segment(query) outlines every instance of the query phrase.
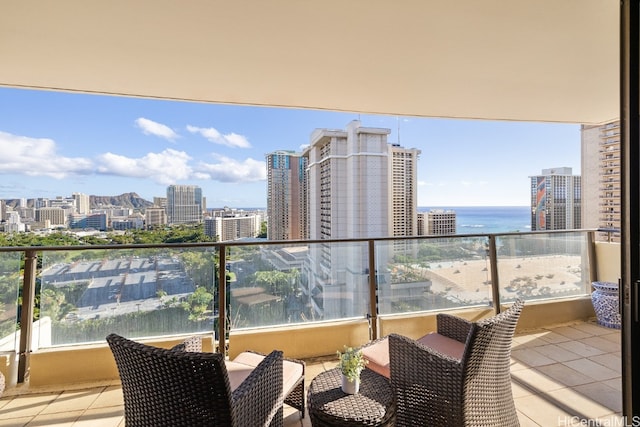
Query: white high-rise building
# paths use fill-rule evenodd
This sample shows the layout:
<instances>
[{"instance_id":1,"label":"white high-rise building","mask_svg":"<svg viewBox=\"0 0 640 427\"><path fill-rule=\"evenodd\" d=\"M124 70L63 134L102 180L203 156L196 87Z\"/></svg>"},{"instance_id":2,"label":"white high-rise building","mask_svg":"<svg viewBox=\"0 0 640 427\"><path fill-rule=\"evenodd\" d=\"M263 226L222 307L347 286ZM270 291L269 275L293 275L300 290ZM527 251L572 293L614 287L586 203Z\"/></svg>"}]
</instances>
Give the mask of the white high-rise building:
<instances>
[{"instance_id":1,"label":"white high-rise building","mask_svg":"<svg viewBox=\"0 0 640 427\"><path fill-rule=\"evenodd\" d=\"M76 210L78 214L88 214L90 211L90 196L86 194L80 193L72 193L72 196L75 201Z\"/></svg>"},{"instance_id":2,"label":"white high-rise building","mask_svg":"<svg viewBox=\"0 0 640 427\"><path fill-rule=\"evenodd\" d=\"M417 235L417 161L420 151L416 149L407 149L388 143L387 138L391 129L362 127L359 121L351 121L344 130L318 129L312 133L310 145L303 154L308 160L308 203L310 240L331 239L368 238ZM317 293L316 288L323 293L323 304L313 307L327 319L333 316L365 315L366 299L355 294L363 289L367 289L368 273L368 255L360 246L334 245L311 245L309 260L318 260L308 265L310 281L308 292ZM394 248L381 246L375 251L379 265L385 265Z\"/></svg>"},{"instance_id":3,"label":"white high-rise building","mask_svg":"<svg viewBox=\"0 0 640 427\"><path fill-rule=\"evenodd\" d=\"M168 224L198 223L202 222L203 210L203 202L202 191L199 186L191 185L170 185L167 189L167 216Z\"/></svg>"},{"instance_id":4,"label":"white high-rise building","mask_svg":"<svg viewBox=\"0 0 640 427\"><path fill-rule=\"evenodd\" d=\"M8 212L5 225L4 226L4 232L26 232L26 224L22 223L19 215L17 211Z\"/></svg>"},{"instance_id":5,"label":"white high-rise building","mask_svg":"<svg viewBox=\"0 0 640 427\"><path fill-rule=\"evenodd\" d=\"M217 216L204 219L204 231L206 235L212 238L216 241L229 241L247 238L255 238L260 232L261 219L259 215L239 215L237 216Z\"/></svg>"},{"instance_id":6,"label":"white high-rise building","mask_svg":"<svg viewBox=\"0 0 640 427\"><path fill-rule=\"evenodd\" d=\"M308 160L308 190L310 239L334 238L363 238L417 235L417 161L421 150L403 148L396 144L388 144L387 139L390 129L361 127L360 121L352 121L345 130L318 129L312 134L311 143L304 153Z\"/></svg>"}]
</instances>

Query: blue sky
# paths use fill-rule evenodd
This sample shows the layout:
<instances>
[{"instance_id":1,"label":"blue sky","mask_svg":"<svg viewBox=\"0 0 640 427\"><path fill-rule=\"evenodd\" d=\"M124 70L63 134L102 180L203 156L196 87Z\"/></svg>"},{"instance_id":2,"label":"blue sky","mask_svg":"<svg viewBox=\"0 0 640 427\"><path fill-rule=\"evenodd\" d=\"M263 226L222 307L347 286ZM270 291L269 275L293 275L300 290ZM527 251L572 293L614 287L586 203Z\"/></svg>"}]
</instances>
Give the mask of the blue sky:
<instances>
[{"instance_id":1,"label":"blue sky","mask_svg":"<svg viewBox=\"0 0 640 427\"><path fill-rule=\"evenodd\" d=\"M574 174L580 174L580 125L574 124L503 122L366 115L308 110L220 105L0 88L0 199L70 196L74 192L105 196L134 192L148 200L165 194L169 184L193 184L201 187L209 207L266 207L266 181L265 154L280 149L301 151L315 128L344 129L349 121L360 119L362 126L390 128L389 141L410 148L422 150L418 166L418 206L529 206L529 176L540 174L543 168L572 167Z\"/></svg>"}]
</instances>

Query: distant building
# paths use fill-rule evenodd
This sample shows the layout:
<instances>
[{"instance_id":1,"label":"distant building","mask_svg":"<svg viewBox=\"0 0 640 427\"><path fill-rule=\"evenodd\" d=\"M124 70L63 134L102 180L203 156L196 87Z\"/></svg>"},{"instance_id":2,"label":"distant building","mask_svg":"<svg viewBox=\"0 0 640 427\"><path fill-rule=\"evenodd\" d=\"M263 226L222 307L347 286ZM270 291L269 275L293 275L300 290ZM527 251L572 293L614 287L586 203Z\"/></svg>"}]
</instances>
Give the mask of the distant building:
<instances>
[{"instance_id":1,"label":"distant building","mask_svg":"<svg viewBox=\"0 0 640 427\"><path fill-rule=\"evenodd\" d=\"M596 125L581 125L581 169L583 193L582 206L582 228L599 228L618 231L596 233L596 240L605 240L620 241L621 218L621 173L620 130L620 121L616 120Z\"/></svg>"},{"instance_id":2,"label":"distant building","mask_svg":"<svg viewBox=\"0 0 640 427\"><path fill-rule=\"evenodd\" d=\"M231 241L240 239L257 237L260 232L261 222L261 217L258 215L240 215L236 216L219 216L209 217L204 219L204 230L205 234L216 241Z\"/></svg>"},{"instance_id":3,"label":"distant building","mask_svg":"<svg viewBox=\"0 0 640 427\"><path fill-rule=\"evenodd\" d=\"M74 212L66 212L64 208L58 207L47 207L45 208L41 208L36 210L36 221L42 223L48 223L50 227L66 226L67 220L68 215Z\"/></svg>"},{"instance_id":4,"label":"distant building","mask_svg":"<svg viewBox=\"0 0 640 427\"><path fill-rule=\"evenodd\" d=\"M391 200L389 217L391 222L390 236L413 236L418 234L417 215L417 166L420 153L420 150L414 148L408 149L401 147L397 144L392 144L388 146L389 150L388 176L390 188L390 196Z\"/></svg>"},{"instance_id":5,"label":"distant building","mask_svg":"<svg viewBox=\"0 0 640 427\"><path fill-rule=\"evenodd\" d=\"M12 211L7 213L7 217L4 226L4 231L9 233L14 232L26 232L26 224L22 223L18 212Z\"/></svg>"},{"instance_id":6,"label":"distant building","mask_svg":"<svg viewBox=\"0 0 640 427\"><path fill-rule=\"evenodd\" d=\"M409 236L417 235L417 161L420 151L416 149L406 149L387 141L391 129L362 127L359 121L351 121L344 130L317 129L312 133L309 147L302 153L308 160L308 192L309 236L312 240ZM305 266L308 270L304 275L310 278L306 292L317 297L310 299L313 309L323 317L360 315L366 311L365 300L349 299L351 295L366 287L369 277L367 252L350 245L317 245L309 247L309 260L320 260ZM386 265L395 250L406 251L405 241L398 241L388 245L382 245L376 249L376 257L379 265ZM390 280L388 273L381 273L378 278L381 283Z\"/></svg>"},{"instance_id":7,"label":"distant building","mask_svg":"<svg viewBox=\"0 0 640 427\"><path fill-rule=\"evenodd\" d=\"M153 197L153 203L154 207L159 207L166 208L167 206L167 197Z\"/></svg>"},{"instance_id":8,"label":"distant building","mask_svg":"<svg viewBox=\"0 0 640 427\"><path fill-rule=\"evenodd\" d=\"M80 214L87 214L91 211L90 200L90 196L86 194L80 193L72 193L72 198L74 199L76 208L76 212Z\"/></svg>"},{"instance_id":9,"label":"distant building","mask_svg":"<svg viewBox=\"0 0 640 427\"><path fill-rule=\"evenodd\" d=\"M543 169L541 175L531 177L531 223L532 231L541 230L568 230L581 228L581 176L572 174L572 169L568 167Z\"/></svg>"},{"instance_id":10,"label":"distant building","mask_svg":"<svg viewBox=\"0 0 640 427\"><path fill-rule=\"evenodd\" d=\"M107 215L103 213L95 213L93 214L75 214L69 215L69 229L91 229L101 231L107 231Z\"/></svg>"},{"instance_id":11,"label":"distant building","mask_svg":"<svg viewBox=\"0 0 640 427\"><path fill-rule=\"evenodd\" d=\"M447 210L437 209L435 210L431 210L425 214L426 218L425 220L426 224L426 235L454 235L457 231L457 223L456 212L452 210Z\"/></svg>"},{"instance_id":12,"label":"distant building","mask_svg":"<svg viewBox=\"0 0 640 427\"><path fill-rule=\"evenodd\" d=\"M58 208L64 209L68 214L72 214L77 212L76 204L76 200L72 197L71 198L58 196L54 199L49 199L47 207Z\"/></svg>"},{"instance_id":13,"label":"distant building","mask_svg":"<svg viewBox=\"0 0 640 427\"><path fill-rule=\"evenodd\" d=\"M147 228L154 228L159 226L163 226L167 224L167 220L166 211L164 207L151 207L145 209L145 224Z\"/></svg>"},{"instance_id":14,"label":"distant building","mask_svg":"<svg viewBox=\"0 0 640 427\"><path fill-rule=\"evenodd\" d=\"M90 213L102 213L106 214L108 218L117 217L127 217L133 214L133 209L127 207L117 206L112 207L93 209Z\"/></svg>"},{"instance_id":15,"label":"distant building","mask_svg":"<svg viewBox=\"0 0 640 427\"><path fill-rule=\"evenodd\" d=\"M203 212L203 202L202 191L199 186L191 185L171 185L167 187L167 216L168 224L179 224L198 223L202 222Z\"/></svg>"},{"instance_id":16,"label":"distant building","mask_svg":"<svg viewBox=\"0 0 640 427\"><path fill-rule=\"evenodd\" d=\"M16 210L19 214L21 219L24 221L31 221L35 220L35 208L31 207L23 207L21 206L16 208Z\"/></svg>"},{"instance_id":17,"label":"distant building","mask_svg":"<svg viewBox=\"0 0 640 427\"><path fill-rule=\"evenodd\" d=\"M308 238L307 207L306 195L307 195L306 178L307 158L300 153L289 151L277 151L266 155L267 175L267 236L269 240L295 240Z\"/></svg>"},{"instance_id":18,"label":"distant building","mask_svg":"<svg viewBox=\"0 0 640 427\"><path fill-rule=\"evenodd\" d=\"M366 238L417 235L417 163L420 150L403 148L396 144L389 144L386 139L391 129L361 127L360 121L352 121L345 130L316 129L311 137L311 143L304 153L308 160L308 187L310 239Z\"/></svg>"},{"instance_id":19,"label":"distant building","mask_svg":"<svg viewBox=\"0 0 640 427\"><path fill-rule=\"evenodd\" d=\"M111 227L113 230L117 230L121 231L126 230L135 229L139 230L144 228L144 217L134 215L127 218L112 219L111 223Z\"/></svg>"},{"instance_id":20,"label":"distant building","mask_svg":"<svg viewBox=\"0 0 640 427\"><path fill-rule=\"evenodd\" d=\"M39 208L49 207L49 199L47 198L35 198L34 201L33 205L35 209L41 209Z\"/></svg>"}]
</instances>

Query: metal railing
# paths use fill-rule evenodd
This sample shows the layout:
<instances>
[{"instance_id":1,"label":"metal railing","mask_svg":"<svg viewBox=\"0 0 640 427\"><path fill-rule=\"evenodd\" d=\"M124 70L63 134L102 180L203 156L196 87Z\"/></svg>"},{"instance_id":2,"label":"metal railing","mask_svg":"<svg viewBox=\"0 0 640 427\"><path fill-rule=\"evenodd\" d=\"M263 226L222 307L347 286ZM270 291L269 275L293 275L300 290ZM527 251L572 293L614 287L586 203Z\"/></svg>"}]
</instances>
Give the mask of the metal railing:
<instances>
[{"instance_id":1,"label":"metal railing","mask_svg":"<svg viewBox=\"0 0 640 427\"><path fill-rule=\"evenodd\" d=\"M593 242L595 230L562 231L364 239L277 241L241 241L213 243L71 246L57 247L0 248L0 255L21 252L24 266L21 301L19 305L18 382L24 382L29 373L29 357L33 349L34 309L39 296L41 318L46 313L52 313L53 337L60 330L77 334L84 326L122 327L125 318L134 322L130 327L152 335L159 330L154 312L171 312L195 327L215 329L219 349L225 349L229 330L360 317L370 318L372 338L378 336L377 325L379 316L455 307L490 306L498 313L502 304L518 297L528 299L550 299L589 293L589 282L595 279ZM61 342L47 345L70 345L57 337ZM73 309L65 314L62 306ZM144 316L149 317L143 328Z\"/></svg>"}]
</instances>

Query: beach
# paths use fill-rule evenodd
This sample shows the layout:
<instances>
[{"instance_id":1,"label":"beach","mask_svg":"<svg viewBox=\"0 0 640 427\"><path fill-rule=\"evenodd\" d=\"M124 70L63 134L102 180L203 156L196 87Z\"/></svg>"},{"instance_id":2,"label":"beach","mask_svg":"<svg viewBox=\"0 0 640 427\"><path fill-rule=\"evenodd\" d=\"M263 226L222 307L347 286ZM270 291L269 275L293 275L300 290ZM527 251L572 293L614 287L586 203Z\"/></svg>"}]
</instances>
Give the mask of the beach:
<instances>
[{"instance_id":1,"label":"beach","mask_svg":"<svg viewBox=\"0 0 640 427\"><path fill-rule=\"evenodd\" d=\"M589 278L583 279L581 269L582 261L580 256L555 255L551 256L500 258L497 263L500 288L501 295L507 298L514 298L518 296L554 296L584 293ZM445 295L458 300L469 303L491 300L491 268L488 260L464 260L442 263L434 263L428 268L416 266L408 267L425 279L432 280L431 291L436 294Z\"/></svg>"}]
</instances>

